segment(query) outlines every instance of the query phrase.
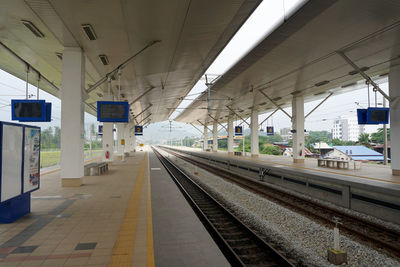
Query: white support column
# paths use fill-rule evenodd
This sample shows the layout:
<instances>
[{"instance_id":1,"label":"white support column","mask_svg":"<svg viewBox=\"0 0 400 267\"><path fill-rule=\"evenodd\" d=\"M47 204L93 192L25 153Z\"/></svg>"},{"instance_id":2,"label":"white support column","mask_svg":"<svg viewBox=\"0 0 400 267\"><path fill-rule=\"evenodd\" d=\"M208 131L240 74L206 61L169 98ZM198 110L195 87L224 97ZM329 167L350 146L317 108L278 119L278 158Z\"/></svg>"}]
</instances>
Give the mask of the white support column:
<instances>
[{"instance_id":1,"label":"white support column","mask_svg":"<svg viewBox=\"0 0 400 267\"><path fill-rule=\"evenodd\" d=\"M233 150L233 142L234 134L233 119L230 115L228 118L228 139L227 143L228 151L228 155L233 155L234 151Z\"/></svg>"},{"instance_id":2,"label":"white support column","mask_svg":"<svg viewBox=\"0 0 400 267\"><path fill-rule=\"evenodd\" d=\"M66 47L63 52L62 69L62 78L61 101L62 105L61 116L61 175L62 187L72 187L81 185L84 174L84 103L82 91L84 90L85 80L85 62L84 55L81 49L76 47Z\"/></svg>"},{"instance_id":3,"label":"white support column","mask_svg":"<svg viewBox=\"0 0 400 267\"><path fill-rule=\"evenodd\" d=\"M218 124L219 123L215 122L213 124L213 152L217 152L218 150Z\"/></svg>"},{"instance_id":4,"label":"white support column","mask_svg":"<svg viewBox=\"0 0 400 267\"><path fill-rule=\"evenodd\" d=\"M114 123L109 123L111 122L105 123L104 121L103 126L103 134L102 138L103 154L103 161L109 162L113 161L114 147L114 133L113 131L114 127ZM112 99L111 97L105 97L104 100L109 101L113 100Z\"/></svg>"},{"instance_id":5,"label":"white support column","mask_svg":"<svg viewBox=\"0 0 400 267\"><path fill-rule=\"evenodd\" d=\"M122 123L118 123L117 126L117 155L119 156L123 156L124 150L124 145L121 144L122 139L124 139L125 126L126 125Z\"/></svg>"},{"instance_id":6,"label":"white support column","mask_svg":"<svg viewBox=\"0 0 400 267\"><path fill-rule=\"evenodd\" d=\"M203 136L204 134L203 145L203 150L207 150L208 148L208 129L205 125L204 127L204 132Z\"/></svg>"},{"instance_id":7,"label":"white support column","mask_svg":"<svg viewBox=\"0 0 400 267\"><path fill-rule=\"evenodd\" d=\"M105 161L109 162L113 161L114 147L114 134L113 130L114 126L114 123L103 123L103 135L102 139L103 149L103 161Z\"/></svg>"},{"instance_id":8,"label":"white support column","mask_svg":"<svg viewBox=\"0 0 400 267\"><path fill-rule=\"evenodd\" d=\"M400 176L400 88L400 65L396 65L391 67L389 75L389 95L391 100L390 103L390 122L391 156L391 166L393 175Z\"/></svg>"},{"instance_id":9,"label":"white support column","mask_svg":"<svg viewBox=\"0 0 400 267\"><path fill-rule=\"evenodd\" d=\"M136 136L133 130L132 131L132 141L131 139L132 144L131 151L136 152Z\"/></svg>"},{"instance_id":10,"label":"white support column","mask_svg":"<svg viewBox=\"0 0 400 267\"><path fill-rule=\"evenodd\" d=\"M305 142L304 137L304 98L301 96L293 97L292 104L292 127L295 131L293 134L293 163L304 163L305 156L304 145Z\"/></svg>"},{"instance_id":11,"label":"white support column","mask_svg":"<svg viewBox=\"0 0 400 267\"><path fill-rule=\"evenodd\" d=\"M129 153L130 151L131 138L130 133L130 125L128 124L124 124L125 126L124 136L125 140L124 153Z\"/></svg>"},{"instance_id":12,"label":"white support column","mask_svg":"<svg viewBox=\"0 0 400 267\"><path fill-rule=\"evenodd\" d=\"M259 125L258 120L258 112L257 110L253 110L251 114L251 126L250 124L251 130L251 156L254 157L258 157L259 155L259 136L258 129ZM243 137L245 137L244 135L243 133ZM245 139L246 138L242 139L245 140Z\"/></svg>"}]
</instances>

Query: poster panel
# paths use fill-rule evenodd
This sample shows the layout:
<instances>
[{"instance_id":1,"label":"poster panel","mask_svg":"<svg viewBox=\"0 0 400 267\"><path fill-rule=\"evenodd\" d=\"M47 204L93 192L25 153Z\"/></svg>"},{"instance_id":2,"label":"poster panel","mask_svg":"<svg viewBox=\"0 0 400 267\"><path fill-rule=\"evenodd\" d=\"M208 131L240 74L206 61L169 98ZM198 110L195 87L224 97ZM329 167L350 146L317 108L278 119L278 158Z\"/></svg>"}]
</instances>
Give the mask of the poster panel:
<instances>
[{"instance_id":1,"label":"poster panel","mask_svg":"<svg viewBox=\"0 0 400 267\"><path fill-rule=\"evenodd\" d=\"M23 177L24 185L23 189L24 193L29 192L35 190L39 188L40 170L40 129L37 128L25 127L24 146L24 175Z\"/></svg>"},{"instance_id":2,"label":"poster panel","mask_svg":"<svg viewBox=\"0 0 400 267\"><path fill-rule=\"evenodd\" d=\"M1 147L2 159L1 166L2 164L1 173L1 202L2 202L22 194L21 193L22 181L21 182L22 160L22 149L23 131L23 127L18 125L6 124L0 124L2 127L2 141Z\"/></svg>"}]
</instances>

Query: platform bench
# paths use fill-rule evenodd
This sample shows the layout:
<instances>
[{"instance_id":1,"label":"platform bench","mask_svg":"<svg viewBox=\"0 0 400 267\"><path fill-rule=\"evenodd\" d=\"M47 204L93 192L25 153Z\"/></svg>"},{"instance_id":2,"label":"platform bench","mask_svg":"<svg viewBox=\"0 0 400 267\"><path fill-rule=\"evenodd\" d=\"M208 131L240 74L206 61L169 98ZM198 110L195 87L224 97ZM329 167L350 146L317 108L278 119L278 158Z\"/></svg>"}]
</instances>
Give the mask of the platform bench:
<instances>
[{"instance_id":1,"label":"platform bench","mask_svg":"<svg viewBox=\"0 0 400 267\"><path fill-rule=\"evenodd\" d=\"M337 169L349 169L350 164L350 161L343 160L327 159L318 159L318 167L339 168Z\"/></svg>"},{"instance_id":2,"label":"platform bench","mask_svg":"<svg viewBox=\"0 0 400 267\"><path fill-rule=\"evenodd\" d=\"M234 154L236 156L241 156L242 154L242 152L235 151Z\"/></svg>"},{"instance_id":3,"label":"platform bench","mask_svg":"<svg viewBox=\"0 0 400 267\"><path fill-rule=\"evenodd\" d=\"M95 163L90 163L85 165L84 168L84 175L87 176L91 176L100 175L108 171L108 163L104 162L93 162Z\"/></svg>"}]
</instances>

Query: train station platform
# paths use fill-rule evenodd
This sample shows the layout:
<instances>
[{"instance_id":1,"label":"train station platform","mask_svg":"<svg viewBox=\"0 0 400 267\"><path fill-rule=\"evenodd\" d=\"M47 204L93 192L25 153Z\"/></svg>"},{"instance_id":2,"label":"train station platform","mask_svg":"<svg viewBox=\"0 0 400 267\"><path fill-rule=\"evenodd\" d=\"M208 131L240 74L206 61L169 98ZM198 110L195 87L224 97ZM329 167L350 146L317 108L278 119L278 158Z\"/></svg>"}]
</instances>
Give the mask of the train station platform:
<instances>
[{"instance_id":1,"label":"train station platform","mask_svg":"<svg viewBox=\"0 0 400 267\"><path fill-rule=\"evenodd\" d=\"M100 176L85 176L83 186L71 188L61 186L60 172L53 170L41 176L41 188L32 194L31 213L11 224L0 224L0 266L155 266L228 266L227 261L213 241L162 165L151 151L135 152L133 157L126 157L125 162L115 162L110 165L107 173Z\"/></svg>"},{"instance_id":2,"label":"train station platform","mask_svg":"<svg viewBox=\"0 0 400 267\"><path fill-rule=\"evenodd\" d=\"M373 181L400 185L400 176L393 176L390 166L379 165L377 164L361 163L361 169L340 169L323 167L319 167L318 164L317 159L311 158L306 158L304 163L294 163L291 157L278 156L261 154L257 157L251 157L250 153L247 153L243 156L237 156L229 155L227 151L218 150L218 152L205 152L200 149L185 147L178 147L179 149L199 152L210 153L228 157L244 159L254 162L264 163L301 170L307 170L321 173L334 174L341 176L346 176L364 181Z\"/></svg>"},{"instance_id":3,"label":"train station platform","mask_svg":"<svg viewBox=\"0 0 400 267\"><path fill-rule=\"evenodd\" d=\"M246 177L258 180L283 190L287 190L302 197L312 198L316 201L323 201L324 205L333 205L364 214L389 222L400 224L400 177L391 175L390 167L362 163L361 170L348 170L319 167L316 159L306 159L304 163L293 163L292 158L264 155L253 157L249 155L239 156L230 155L226 152L222 151L215 152L203 151L199 149L180 147L168 147L178 152L184 152L190 158L235 174L241 174Z\"/></svg>"}]
</instances>

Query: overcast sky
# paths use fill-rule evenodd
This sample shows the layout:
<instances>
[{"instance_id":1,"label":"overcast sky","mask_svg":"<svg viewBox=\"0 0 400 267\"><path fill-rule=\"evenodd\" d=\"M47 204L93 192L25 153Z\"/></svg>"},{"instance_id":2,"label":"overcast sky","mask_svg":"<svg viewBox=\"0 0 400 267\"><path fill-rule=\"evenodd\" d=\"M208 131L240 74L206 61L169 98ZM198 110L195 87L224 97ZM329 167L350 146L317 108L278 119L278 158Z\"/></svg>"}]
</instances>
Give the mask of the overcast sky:
<instances>
[{"instance_id":1,"label":"overcast sky","mask_svg":"<svg viewBox=\"0 0 400 267\"><path fill-rule=\"evenodd\" d=\"M250 50L269 34L284 21L284 17L289 17L295 10L303 5L307 1L303 0L264 0L238 32L227 46L208 69L205 73L222 75L226 71ZM324 130L331 131L333 120L341 116L355 116L358 107L355 102L364 107L367 107L367 92L366 88L362 88L349 93L333 96L324 103L320 108L307 118L305 123L305 127L308 131L313 130ZM10 121L11 114L10 105L10 99L21 99L25 98L25 82L5 72L0 70L0 120L5 121ZM61 101L57 98L42 91L39 97L53 103L52 122L48 123L30 123L46 128L49 126L60 126L61 108ZM287 127L291 127L291 123L288 117L279 110L268 122L264 123L262 127L270 126L274 126L277 132L280 128ZM177 137L199 135L199 132L190 126L173 122L176 128L171 132L172 138L175 134ZM158 137L160 131L165 131L168 124L167 122L152 124L148 129L149 134L154 132ZM204 80L200 80L189 94L191 99L195 98L197 94L205 90ZM92 122L97 124L96 118L89 114L85 114L85 126L86 130ZM307 113L315 107L321 100L310 102L305 104L305 113ZM29 85L29 92L36 100L36 87ZM183 101L179 108L187 107L192 101ZM388 91L387 82L383 82L381 86L384 91ZM270 113L260 115L260 122ZM174 112L171 119L177 116L180 112ZM382 97L378 95L378 102L382 102ZM291 108L285 109L291 114ZM146 136L146 128L144 132Z\"/></svg>"}]
</instances>

